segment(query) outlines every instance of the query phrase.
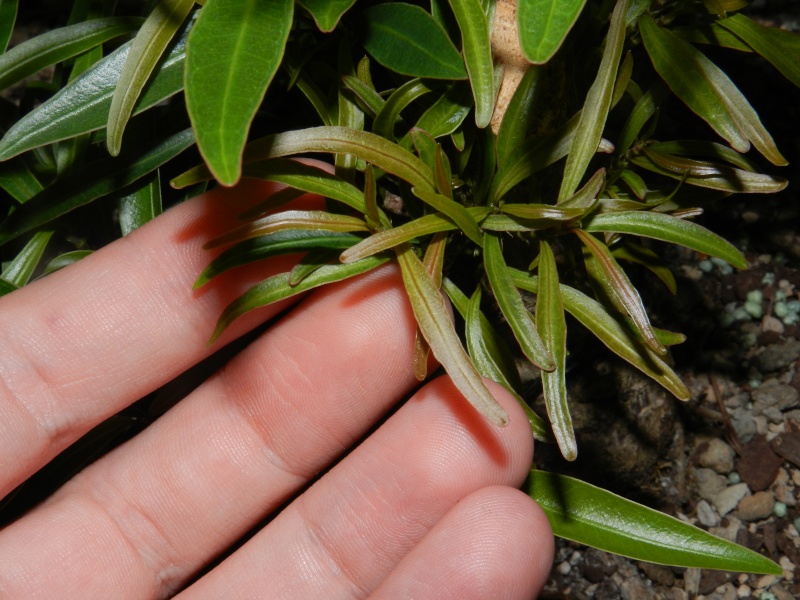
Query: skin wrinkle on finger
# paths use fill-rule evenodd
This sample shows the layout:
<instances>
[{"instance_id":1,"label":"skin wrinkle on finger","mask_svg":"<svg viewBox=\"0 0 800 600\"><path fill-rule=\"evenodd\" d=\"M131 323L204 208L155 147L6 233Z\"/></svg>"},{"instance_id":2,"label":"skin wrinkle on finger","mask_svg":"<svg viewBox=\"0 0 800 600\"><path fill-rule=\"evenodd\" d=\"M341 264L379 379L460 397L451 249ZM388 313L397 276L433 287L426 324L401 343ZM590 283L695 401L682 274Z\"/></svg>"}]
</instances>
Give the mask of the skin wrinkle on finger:
<instances>
[{"instance_id":1,"label":"skin wrinkle on finger","mask_svg":"<svg viewBox=\"0 0 800 600\"><path fill-rule=\"evenodd\" d=\"M317 473L341 453L342 446L358 440L374 421L415 384L410 362L413 349L413 318L396 268L387 266L354 280L325 288L312 296L228 364L226 368L138 436L77 476L46 504L0 533L0 583L4 575L3 566L23 562L28 570L43 572L39 585L46 587L48 558L46 544L35 556L17 553L17 541L52 526L51 535L60 533L60 521L72 519L64 498L89 497L90 503L103 505L103 512L83 516L87 528L94 520L103 526L109 516L126 527L126 539L135 540L148 560L148 575L138 578L139 584L126 590L133 597L154 597L178 586L187 578L181 574L195 571L228 546L305 483L305 475ZM306 341L327 339L327 351L317 350L317 355L330 357L313 368L316 377L303 387L282 385L283 390L265 389L269 369L283 371L283 358L293 340L304 340L297 348L309 355ZM396 361L381 361L363 378L336 380L345 365L360 364L388 349L393 349ZM246 401L258 407L248 413L269 423L259 426L267 435L255 435L252 427L244 425L240 404ZM54 575L61 590L70 590L67 574L81 570L79 564ZM112 580L130 565L123 560L103 575ZM275 466L274 456L287 456L289 471ZM367 314L375 326L354 327ZM91 552L101 557L106 549L90 542ZM282 393L293 393L297 399L283 403L278 397ZM394 324L381 336L374 335L380 324ZM80 588L81 598L91 598L90 588ZM264 442L279 446L278 450L266 450ZM347 332L357 331L351 344ZM303 478L290 471L301 469ZM343 304L341 297L355 299Z\"/></svg>"},{"instance_id":2,"label":"skin wrinkle on finger","mask_svg":"<svg viewBox=\"0 0 800 600\"><path fill-rule=\"evenodd\" d=\"M496 385L488 384L512 415L508 428L475 429L472 415L478 415L462 398L448 378L443 377L427 385L352 453L222 564L179 596L190 600L225 597L232 599L252 597L252 590L270 590L269 598L316 597L323 584L327 597L360 598L375 588L400 560L464 495L489 484L519 486L529 470L532 444L528 423L514 399ZM460 409L454 410L448 399L454 397L461 400ZM244 566L259 564L253 572Z\"/></svg>"}]
</instances>

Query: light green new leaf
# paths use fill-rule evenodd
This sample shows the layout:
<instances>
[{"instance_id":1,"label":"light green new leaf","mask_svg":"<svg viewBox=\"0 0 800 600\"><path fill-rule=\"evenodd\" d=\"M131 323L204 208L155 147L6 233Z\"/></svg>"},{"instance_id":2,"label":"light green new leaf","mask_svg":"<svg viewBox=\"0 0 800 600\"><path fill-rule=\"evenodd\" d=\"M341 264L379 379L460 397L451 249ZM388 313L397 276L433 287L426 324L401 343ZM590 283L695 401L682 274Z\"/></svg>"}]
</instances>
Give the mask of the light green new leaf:
<instances>
[{"instance_id":1,"label":"light green new leaf","mask_svg":"<svg viewBox=\"0 0 800 600\"><path fill-rule=\"evenodd\" d=\"M524 305L518 289L515 287L503 256L499 237L491 233L484 233L484 264L487 277L497 302L517 341L526 357L535 365L545 371L552 371L556 368L556 364L543 342L528 311Z\"/></svg>"},{"instance_id":2,"label":"light green new leaf","mask_svg":"<svg viewBox=\"0 0 800 600\"><path fill-rule=\"evenodd\" d=\"M323 249L332 250L340 250L345 249L359 242L362 238L350 234L319 230L288 229L248 240L228 249L210 263L202 272L194 284L195 289L201 287L220 274L236 267L279 255Z\"/></svg>"},{"instance_id":3,"label":"light green new leaf","mask_svg":"<svg viewBox=\"0 0 800 600\"><path fill-rule=\"evenodd\" d=\"M462 205L452 200L441 194L429 191L412 188L412 193L424 202L445 215L454 221L467 237L479 246L483 245L483 234L475 219L469 211Z\"/></svg>"},{"instance_id":4,"label":"light green new leaf","mask_svg":"<svg viewBox=\"0 0 800 600\"><path fill-rule=\"evenodd\" d=\"M18 0L0 0L0 54L5 52L13 31L16 21L18 6Z\"/></svg>"},{"instance_id":5,"label":"light green new leaf","mask_svg":"<svg viewBox=\"0 0 800 600\"><path fill-rule=\"evenodd\" d=\"M656 239L681 245L703 253L723 259L739 269L747 269L747 261L740 251L724 239L698 224L666 214L646 211L623 211L595 215L582 226L586 232L607 232L624 233Z\"/></svg>"},{"instance_id":6,"label":"light green new leaf","mask_svg":"<svg viewBox=\"0 0 800 600\"><path fill-rule=\"evenodd\" d=\"M475 122L478 127L483 128L489 124L493 113L496 94L494 76L494 69L490 41L490 29L488 19L480 0L449 0L452 9L462 35L462 52L473 93L475 104Z\"/></svg>"},{"instance_id":7,"label":"light green new leaf","mask_svg":"<svg viewBox=\"0 0 800 600\"><path fill-rule=\"evenodd\" d=\"M605 42L605 46L597 75L587 94L568 156L558 198L559 202L567 199L577 190L592 158L598 149L612 100L615 81L625 40L626 27L625 22L628 0L618 0L611 17L611 23Z\"/></svg>"},{"instance_id":8,"label":"light green new leaf","mask_svg":"<svg viewBox=\"0 0 800 600\"><path fill-rule=\"evenodd\" d=\"M49 274L74 263L93 253L93 250L76 250L74 251L66 252L56 257L49 262L44 271L44 275Z\"/></svg>"},{"instance_id":9,"label":"light green new leaf","mask_svg":"<svg viewBox=\"0 0 800 600\"><path fill-rule=\"evenodd\" d=\"M114 38L133 32L142 24L142 19L131 17L110 17L91 20L53 30L35 37L0 55L0 91L46 67L73 57Z\"/></svg>"},{"instance_id":10,"label":"light green new leaf","mask_svg":"<svg viewBox=\"0 0 800 600\"><path fill-rule=\"evenodd\" d=\"M689 108L704 120L735 149L743 153L749 150L751 142L771 163L780 166L788 164L775 145L773 140L762 124L756 112L726 74L689 43L670 32L657 26L651 17L645 15L640 18L639 25L645 47L657 72L670 88Z\"/></svg>"},{"instance_id":11,"label":"light green new leaf","mask_svg":"<svg viewBox=\"0 0 800 600\"><path fill-rule=\"evenodd\" d=\"M157 170L143 185L131 193L121 198L119 202L119 219L122 235L125 236L162 213L162 203L160 181L160 175Z\"/></svg>"},{"instance_id":12,"label":"light green new leaf","mask_svg":"<svg viewBox=\"0 0 800 600\"><path fill-rule=\"evenodd\" d=\"M373 87L365 83L355 76L351 75L343 75L342 80L343 84L360 100L366 113L372 117L379 113L385 104L385 100L380 95Z\"/></svg>"},{"instance_id":13,"label":"light green new leaf","mask_svg":"<svg viewBox=\"0 0 800 600\"><path fill-rule=\"evenodd\" d=\"M636 337L631 330L607 312L599 302L577 290L560 283L560 292L564 308L614 353L657 382L681 400L688 400L690 393L680 379L664 361L641 341L641 337ZM514 284L518 287L533 293L538 293L538 279L525 272L510 268Z\"/></svg>"},{"instance_id":14,"label":"light green new leaf","mask_svg":"<svg viewBox=\"0 0 800 600\"><path fill-rule=\"evenodd\" d=\"M535 64L542 64L547 62L561 46L567 35L575 23L585 4L586 0L519 0L517 7L517 18L521 48L527 59Z\"/></svg>"},{"instance_id":15,"label":"light green new leaf","mask_svg":"<svg viewBox=\"0 0 800 600\"><path fill-rule=\"evenodd\" d=\"M289 273L284 273L270 277L252 287L223 310L208 344L212 344L218 339L231 323L241 316L253 310L296 295L314 288L330 283L340 281L367 272L390 260L386 257L372 257L349 265L325 265L306 276L301 282L293 286L289 285Z\"/></svg>"},{"instance_id":16,"label":"light green new leaf","mask_svg":"<svg viewBox=\"0 0 800 600\"><path fill-rule=\"evenodd\" d=\"M19 288L27 284L36 268L39 264L48 243L53 234L53 231L41 231L36 233L17 255L6 267L0 274L1 279Z\"/></svg>"},{"instance_id":17,"label":"light green new leaf","mask_svg":"<svg viewBox=\"0 0 800 600\"><path fill-rule=\"evenodd\" d=\"M320 30L325 33L329 33L335 29L340 19L354 4L356 0L297 0L299 4L309 12Z\"/></svg>"},{"instance_id":18,"label":"light green new leaf","mask_svg":"<svg viewBox=\"0 0 800 600\"><path fill-rule=\"evenodd\" d=\"M717 24L731 31L745 42L760 55L768 61L796 86L800 86L800 63L797 59L800 54L800 37L795 33L774 27L765 27L758 24L743 14L738 14L719 20Z\"/></svg>"},{"instance_id":19,"label":"light green new leaf","mask_svg":"<svg viewBox=\"0 0 800 600\"><path fill-rule=\"evenodd\" d=\"M562 456L567 460L574 460L577 456L577 446L568 404L565 378L566 370L566 323L559 288L559 279L554 255L550 245L543 239L540 243L539 266L539 287L535 312L535 324L546 349L555 362L555 368L552 372L542 371L541 378L545 402L549 419Z\"/></svg>"},{"instance_id":20,"label":"light green new leaf","mask_svg":"<svg viewBox=\"0 0 800 600\"><path fill-rule=\"evenodd\" d=\"M179 30L194 4L194 0L160 0L142 25L128 53L113 94L107 120L107 146L111 156L117 156L120 152L123 132L131 116L135 105L152 73L156 68L170 42Z\"/></svg>"},{"instance_id":21,"label":"light green new leaf","mask_svg":"<svg viewBox=\"0 0 800 600\"><path fill-rule=\"evenodd\" d=\"M586 213L594 209L598 202L598 196L606 183L606 172L605 168L599 168L589 179L580 190L570 197L559 203L559 208L564 209L573 209L580 208Z\"/></svg>"},{"instance_id":22,"label":"light green new leaf","mask_svg":"<svg viewBox=\"0 0 800 600\"><path fill-rule=\"evenodd\" d=\"M372 128L373 132L391 141L394 141L394 126L401 113L408 105L421 96L430 92L430 88L423 82L418 79L413 79L400 86L391 94L375 117Z\"/></svg>"},{"instance_id":23,"label":"light green new leaf","mask_svg":"<svg viewBox=\"0 0 800 600\"><path fill-rule=\"evenodd\" d=\"M414 77L422 77L436 79L465 79L467 75L463 60L443 29L428 12L418 6L402 3L385 3L375 5L363 11L363 46L378 63L398 73Z\"/></svg>"},{"instance_id":24,"label":"light green new leaf","mask_svg":"<svg viewBox=\"0 0 800 600\"><path fill-rule=\"evenodd\" d=\"M75 171L67 177L51 185L13 212L0 226L0 245L61 215L129 185L158 168L194 144L193 132L189 129L170 136L151 146L132 148L117 158L107 158L91 163Z\"/></svg>"},{"instance_id":25,"label":"light green new leaf","mask_svg":"<svg viewBox=\"0 0 800 600\"><path fill-rule=\"evenodd\" d=\"M758 553L713 535L678 519L641 505L578 479L538 470L532 470L526 486L528 493L544 510L555 535L596 548L631 558L665 565L780 575L782 571L781 567Z\"/></svg>"},{"instance_id":26,"label":"light green new leaf","mask_svg":"<svg viewBox=\"0 0 800 600\"><path fill-rule=\"evenodd\" d=\"M408 244L398 248L397 259L400 266L404 284L419 328L436 358L445 369L457 388L477 411L498 426L505 426L508 422L508 415L493 397L464 349L456 333L439 290L434 284L430 275Z\"/></svg>"},{"instance_id":27,"label":"light green new leaf","mask_svg":"<svg viewBox=\"0 0 800 600\"><path fill-rule=\"evenodd\" d=\"M242 154L251 122L281 61L293 18L293 0L209 0L203 9L189 37L187 48L186 79L186 104L197 138L199 149L215 178L224 185L234 185L240 177Z\"/></svg>"},{"instance_id":28,"label":"light green new leaf","mask_svg":"<svg viewBox=\"0 0 800 600\"><path fill-rule=\"evenodd\" d=\"M12 126L0 142L0 160L5 160L31 149L100 129L105 128L112 97L131 46L129 42L98 63L47 101L26 115ZM190 18L156 73L147 84L133 110L134 115L154 106L180 91L183 87L183 76L187 37L194 20Z\"/></svg>"}]
</instances>

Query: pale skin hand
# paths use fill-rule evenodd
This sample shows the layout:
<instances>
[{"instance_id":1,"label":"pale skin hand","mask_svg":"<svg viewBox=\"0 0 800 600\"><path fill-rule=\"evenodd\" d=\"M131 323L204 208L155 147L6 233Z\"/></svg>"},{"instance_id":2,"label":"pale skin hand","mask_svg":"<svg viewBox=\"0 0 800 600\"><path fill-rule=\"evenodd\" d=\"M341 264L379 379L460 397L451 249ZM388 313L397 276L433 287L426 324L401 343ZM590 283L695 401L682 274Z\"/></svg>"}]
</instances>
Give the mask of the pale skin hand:
<instances>
[{"instance_id":1,"label":"pale skin hand","mask_svg":"<svg viewBox=\"0 0 800 600\"><path fill-rule=\"evenodd\" d=\"M530 465L532 442L526 419L514 400L497 385L490 387L512 418L502 430L486 422L463 400L446 377L435 378L365 440L352 449L384 413L413 388L414 321L396 267L386 267L359 278L321 289L310 295L218 373L138 436L84 470L43 504L0 532L0 597L5 598L203 598L532 598L544 584L553 556L553 537L542 511L518 489ZM0 498L96 424L169 381L213 351L204 347L221 309L254 282L287 268L294 259L288 257L237 270L197 293L190 286L210 257L201 245L236 223L234 215L270 192L269 184L246 182L234 190L216 191L174 208L141 229L75 265L0 299ZM198 579L212 561L349 451L335 466L232 555ZM220 343L233 339L286 307L286 303L253 312L235 323Z\"/></svg>"}]
</instances>

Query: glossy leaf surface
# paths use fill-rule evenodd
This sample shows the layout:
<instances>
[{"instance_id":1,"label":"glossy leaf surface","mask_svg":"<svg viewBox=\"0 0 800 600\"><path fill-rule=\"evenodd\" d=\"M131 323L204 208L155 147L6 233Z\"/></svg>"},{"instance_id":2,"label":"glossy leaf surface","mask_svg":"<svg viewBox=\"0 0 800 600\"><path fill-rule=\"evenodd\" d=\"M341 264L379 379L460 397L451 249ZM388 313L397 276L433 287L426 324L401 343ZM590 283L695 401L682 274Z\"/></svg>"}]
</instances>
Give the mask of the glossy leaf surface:
<instances>
[{"instance_id":1,"label":"glossy leaf surface","mask_svg":"<svg viewBox=\"0 0 800 600\"><path fill-rule=\"evenodd\" d=\"M53 231L41 231L36 233L17 255L7 265L0 274L0 279L17 287L22 287L28 283L34 271L38 265L43 255L49 241L53 234Z\"/></svg>"},{"instance_id":2,"label":"glossy leaf surface","mask_svg":"<svg viewBox=\"0 0 800 600\"><path fill-rule=\"evenodd\" d=\"M713 535L678 519L636 503L585 482L566 476L533 469L526 485L528 493L540 505L547 515L555 535L600 549L636 559L667 565L780 575L781 568L769 559L753 551Z\"/></svg>"},{"instance_id":3,"label":"glossy leaf surface","mask_svg":"<svg viewBox=\"0 0 800 600\"><path fill-rule=\"evenodd\" d=\"M209 0L202 10L188 40L186 70L186 105L197 136L198 147L211 171L219 182L225 185L232 185L238 181L241 171L241 158L251 122L282 59L285 45L292 24L294 0Z\"/></svg>"},{"instance_id":4,"label":"glossy leaf surface","mask_svg":"<svg viewBox=\"0 0 800 600\"><path fill-rule=\"evenodd\" d=\"M423 82L417 79L414 79L398 87L389 97L376 115L373 124L373 132L389 140L394 141L394 126L402 111L417 98L430 92L430 88Z\"/></svg>"},{"instance_id":5,"label":"glossy leaf surface","mask_svg":"<svg viewBox=\"0 0 800 600\"><path fill-rule=\"evenodd\" d=\"M0 54L5 52L15 25L18 8L18 0L0 0Z\"/></svg>"},{"instance_id":6,"label":"glossy leaf surface","mask_svg":"<svg viewBox=\"0 0 800 600\"><path fill-rule=\"evenodd\" d=\"M162 202L159 175L157 171L154 176L150 177L141 187L130 194L120 199L119 214L119 219L122 235L125 236L162 213Z\"/></svg>"},{"instance_id":7,"label":"glossy leaf surface","mask_svg":"<svg viewBox=\"0 0 800 600\"><path fill-rule=\"evenodd\" d=\"M521 47L527 59L534 64L542 64L548 61L561 46L582 10L586 0L519 0L517 7L517 16L519 35Z\"/></svg>"},{"instance_id":8,"label":"glossy leaf surface","mask_svg":"<svg viewBox=\"0 0 800 600\"><path fill-rule=\"evenodd\" d=\"M452 200L441 194L425 190L419 190L412 187L412 193L436 210L441 212L455 222L462 231L475 243L480 246L483 244L483 235L475 219L469 211L462 205Z\"/></svg>"},{"instance_id":9,"label":"glossy leaf surface","mask_svg":"<svg viewBox=\"0 0 800 600\"><path fill-rule=\"evenodd\" d=\"M297 0L297 3L308 11L312 16L320 31L327 33L333 31L341 18L354 4L356 0Z\"/></svg>"}]
</instances>

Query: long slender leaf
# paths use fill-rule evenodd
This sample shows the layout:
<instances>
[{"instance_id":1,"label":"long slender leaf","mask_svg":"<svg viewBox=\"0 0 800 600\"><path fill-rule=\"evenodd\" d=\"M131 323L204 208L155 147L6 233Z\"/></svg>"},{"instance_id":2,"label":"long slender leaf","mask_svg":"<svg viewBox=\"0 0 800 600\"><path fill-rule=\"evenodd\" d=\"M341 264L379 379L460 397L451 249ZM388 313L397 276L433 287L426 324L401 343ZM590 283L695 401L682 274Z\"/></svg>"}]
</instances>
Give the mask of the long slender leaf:
<instances>
[{"instance_id":1,"label":"long slender leaf","mask_svg":"<svg viewBox=\"0 0 800 600\"><path fill-rule=\"evenodd\" d=\"M520 0L517 7L517 17L520 41L521 47L527 59L534 64L544 64L551 58L560 47L582 11L586 0Z\"/></svg>"},{"instance_id":2,"label":"long slender leaf","mask_svg":"<svg viewBox=\"0 0 800 600\"><path fill-rule=\"evenodd\" d=\"M633 108L630 113L620 132L616 148L619 153L625 153L633 146L645 125L657 112L668 96L667 88L663 84L659 82L642 95Z\"/></svg>"},{"instance_id":3,"label":"long slender leaf","mask_svg":"<svg viewBox=\"0 0 800 600\"><path fill-rule=\"evenodd\" d=\"M95 19L49 31L20 44L0 56L0 91L46 67L71 58L107 41L135 31L142 23L142 19L131 17L110 17Z\"/></svg>"},{"instance_id":4,"label":"long slender leaf","mask_svg":"<svg viewBox=\"0 0 800 600\"><path fill-rule=\"evenodd\" d=\"M555 368L552 372L542 371L541 377L546 407L554 435L562 455L567 460L574 460L577 456L577 446L568 404L565 378L566 370L566 323L559 288L559 279L554 255L548 243L542 240L540 244L539 265L539 288L535 312L535 324L546 349L555 362Z\"/></svg>"},{"instance_id":5,"label":"long slender leaf","mask_svg":"<svg viewBox=\"0 0 800 600\"><path fill-rule=\"evenodd\" d=\"M353 6L356 0L297 0L299 4L311 14L321 32L328 33L334 30L342 16Z\"/></svg>"},{"instance_id":6,"label":"long slender leaf","mask_svg":"<svg viewBox=\"0 0 800 600\"><path fill-rule=\"evenodd\" d=\"M163 209L162 203L160 174L157 170L142 186L120 199L119 212L119 219L122 235L125 236L134 230L140 227L160 214Z\"/></svg>"},{"instance_id":7,"label":"long slender leaf","mask_svg":"<svg viewBox=\"0 0 800 600\"><path fill-rule=\"evenodd\" d=\"M90 163L73 173L68 177L51 185L11 214L0 226L0 245L59 216L119 189L131 184L159 167L193 145L194 137L191 130L185 130L160 141L153 146L142 148L134 148L117 158L109 158Z\"/></svg>"},{"instance_id":8,"label":"long slender leaf","mask_svg":"<svg viewBox=\"0 0 800 600\"><path fill-rule=\"evenodd\" d=\"M337 86L337 96L338 112L337 125L360 130L364 129L365 118L364 113L350 93L346 92L346 88L340 79ZM343 179L351 183L355 180L359 158L351 154L337 154L334 159L335 173ZM341 38L338 50L337 65L339 74L355 75L356 71L353 64L350 43L346 36Z\"/></svg>"},{"instance_id":9,"label":"long slender leaf","mask_svg":"<svg viewBox=\"0 0 800 600\"><path fill-rule=\"evenodd\" d=\"M74 263L93 253L93 250L77 250L66 252L56 257L49 262L44 271L44 274L49 274Z\"/></svg>"},{"instance_id":10,"label":"long slender leaf","mask_svg":"<svg viewBox=\"0 0 800 600\"><path fill-rule=\"evenodd\" d=\"M483 235L475 219L469 211L462 205L446 197L446 196L425 190L419 190L412 187L412 192L424 202L430 205L436 210L441 212L454 221L463 232L475 243L481 246L483 242Z\"/></svg>"},{"instance_id":11,"label":"long slender leaf","mask_svg":"<svg viewBox=\"0 0 800 600\"><path fill-rule=\"evenodd\" d=\"M499 427L508 424L508 415L492 396L463 347L454 329L442 297L424 266L416 256L410 246L404 245L398 249L397 256L406 290L417 322L435 357L448 373L456 387L477 411Z\"/></svg>"},{"instance_id":12,"label":"long slender leaf","mask_svg":"<svg viewBox=\"0 0 800 600\"><path fill-rule=\"evenodd\" d=\"M373 117L380 112L384 105L385 101L376 90L359 79L358 77L350 75L345 75L341 78L345 86L356 95L356 96L363 104L367 113Z\"/></svg>"},{"instance_id":13,"label":"long slender leaf","mask_svg":"<svg viewBox=\"0 0 800 600\"><path fill-rule=\"evenodd\" d=\"M371 257L362 261L348 265L325 265L316 270L294 286L289 285L289 273L283 273L269 278L254 286L226 307L223 311L208 344L212 344L218 339L231 323L241 316L253 310L296 295L317 287L349 278L367 272L390 260L386 257Z\"/></svg>"},{"instance_id":14,"label":"long slender leaf","mask_svg":"<svg viewBox=\"0 0 800 600\"><path fill-rule=\"evenodd\" d=\"M112 156L117 156L121 149L122 135L136 103L146 84L172 39L179 30L194 4L194 0L160 0L141 27L126 58L112 97L107 122L107 144L109 152Z\"/></svg>"},{"instance_id":15,"label":"long slender leaf","mask_svg":"<svg viewBox=\"0 0 800 600\"><path fill-rule=\"evenodd\" d=\"M457 82L451 86L424 112L415 125L415 127L426 131L434 138L452 134L460 127L472 107L472 98L468 84Z\"/></svg>"},{"instance_id":16,"label":"long slender leaf","mask_svg":"<svg viewBox=\"0 0 800 600\"><path fill-rule=\"evenodd\" d=\"M596 77L588 93L581 112L577 129L567 160L558 198L561 202L570 197L578 188L590 161L596 152L600 142L612 100L615 81L625 40L625 17L629 0L618 0L611 17L611 23L607 36L600 66Z\"/></svg>"},{"instance_id":17,"label":"long slender leaf","mask_svg":"<svg viewBox=\"0 0 800 600\"><path fill-rule=\"evenodd\" d=\"M0 189L6 190L18 203L23 203L42 191L43 187L39 180L29 167L23 157L16 157L16 158L0 164Z\"/></svg>"},{"instance_id":18,"label":"long slender leaf","mask_svg":"<svg viewBox=\"0 0 800 600\"><path fill-rule=\"evenodd\" d=\"M542 68L530 67L525 72L506 109L505 114L498 130L496 150L498 164L503 165L515 149L522 145L537 114L536 109L537 101L543 95Z\"/></svg>"},{"instance_id":19,"label":"long slender leaf","mask_svg":"<svg viewBox=\"0 0 800 600\"><path fill-rule=\"evenodd\" d=\"M0 142L0 162L34 148L104 128L114 91L131 46L129 42L98 63L43 104L26 115L12 126ZM183 87L183 76L187 37L194 21L190 16L180 35L148 84L133 109L134 115L154 106L180 91Z\"/></svg>"},{"instance_id":20,"label":"long slender leaf","mask_svg":"<svg viewBox=\"0 0 800 600\"><path fill-rule=\"evenodd\" d=\"M449 0L452 9L461 32L462 40L462 51L475 102L475 122L478 127L483 128L489 124L494 109L495 97L495 87L493 61L491 53L489 24L486 13L481 5L480 0Z\"/></svg>"},{"instance_id":21,"label":"long slender leaf","mask_svg":"<svg viewBox=\"0 0 800 600\"><path fill-rule=\"evenodd\" d=\"M0 0L0 54L5 52L11 37L15 25L18 8L18 0Z\"/></svg>"},{"instance_id":22,"label":"long slender leaf","mask_svg":"<svg viewBox=\"0 0 800 600\"><path fill-rule=\"evenodd\" d=\"M518 290L514 285L504 259L499 238L491 233L484 233L484 264L487 276L497 302L501 310L524 354L533 364L546 371L552 371L556 368L556 364L544 344L528 311L525 307Z\"/></svg>"},{"instance_id":23,"label":"long slender leaf","mask_svg":"<svg viewBox=\"0 0 800 600\"><path fill-rule=\"evenodd\" d=\"M656 253L650 249L640 245L629 242L623 245L617 245L612 251L612 255L617 259L621 259L641 265L648 269L661 280L673 295L677 292L677 283L673 274L668 265L661 261ZM669 345L660 336L659 338L665 345Z\"/></svg>"},{"instance_id":24,"label":"long slender leaf","mask_svg":"<svg viewBox=\"0 0 800 600\"><path fill-rule=\"evenodd\" d=\"M780 575L782 571L780 566L758 553L713 535L678 519L649 508L580 480L566 476L533 469L528 480L527 491L546 513L555 535L606 551L636 559L667 565Z\"/></svg>"},{"instance_id":25,"label":"long slender leaf","mask_svg":"<svg viewBox=\"0 0 800 600\"><path fill-rule=\"evenodd\" d=\"M401 111L417 98L431 91L429 87L423 82L418 79L413 79L400 86L391 94L377 114L373 123L373 132L391 141L394 141L394 125L400 115Z\"/></svg>"},{"instance_id":26,"label":"long slender leaf","mask_svg":"<svg viewBox=\"0 0 800 600\"><path fill-rule=\"evenodd\" d=\"M610 232L631 234L656 239L681 245L703 253L723 259L740 269L747 269L747 261L740 251L721 237L696 223L661 213L642 211L625 211L594 215L582 228L588 232Z\"/></svg>"},{"instance_id":27,"label":"long slender leaf","mask_svg":"<svg viewBox=\"0 0 800 600\"><path fill-rule=\"evenodd\" d=\"M465 79L467 75L463 61L445 32L429 13L420 7L408 4L391 2L373 6L363 11L362 16L364 20L364 37L362 41L364 47L377 62L398 73L414 77L422 77L436 79Z\"/></svg>"},{"instance_id":28,"label":"long slender leaf","mask_svg":"<svg viewBox=\"0 0 800 600\"><path fill-rule=\"evenodd\" d=\"M6 267L0 274L1 279L17 287L21 287L27 284L36 268L39 264L48 243L53 234L53 231L39 231L32 238L10 263Z\"/></svg>"}]
</instances>

